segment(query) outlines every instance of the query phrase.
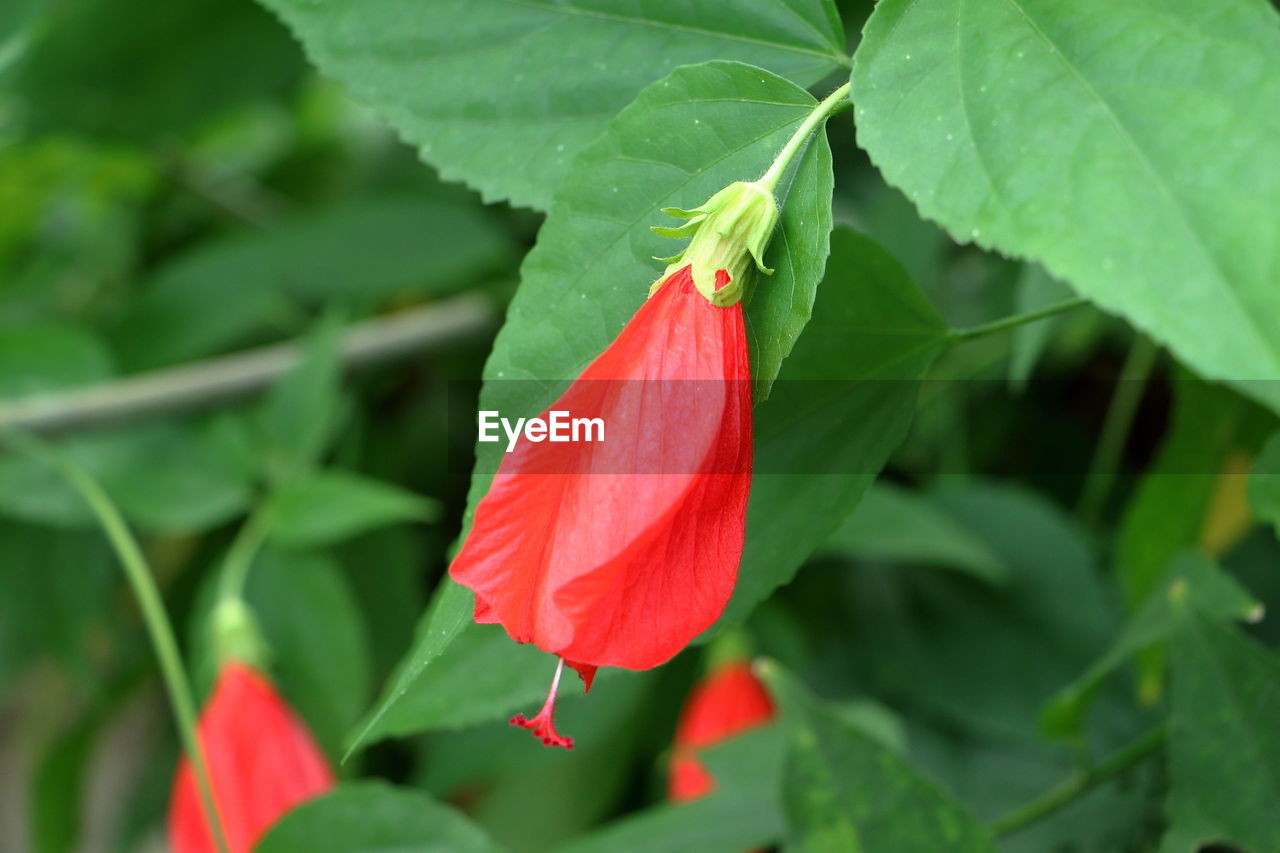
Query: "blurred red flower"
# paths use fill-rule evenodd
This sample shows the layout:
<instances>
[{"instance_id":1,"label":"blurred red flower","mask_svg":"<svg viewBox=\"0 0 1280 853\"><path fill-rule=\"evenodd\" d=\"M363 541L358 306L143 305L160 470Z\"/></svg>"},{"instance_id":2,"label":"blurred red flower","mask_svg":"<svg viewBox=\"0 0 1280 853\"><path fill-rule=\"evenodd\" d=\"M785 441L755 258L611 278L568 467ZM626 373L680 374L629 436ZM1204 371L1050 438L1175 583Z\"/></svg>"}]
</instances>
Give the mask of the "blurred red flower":
<instances>
[{"instance_id":1,"label":"blurred red flower","mask_svg":"<svg viewBox=\"0 0 1280 853\"><path fill-rule=\"evenodd\" d=\"M671 801L686 801L704 796L714 789L714 780L697 754L697 750L729 739L743 732L766 724L773 719L775 711L772 698L745 661L734 661L719 668L696 686L686 701L677 727L669 777L668 796Z\"/></svg>"},{"instance_id":2,"label":"blurred red flower","mask_svg":"<svg viewBox=\"0 0 1280 853\"><path fill-rule=\"evenodd\" d=\"M199 737L210 775L219 814L232 853L248 853L269 827L292 807L333 787L334 777L328 762L308 730L263 674L233 659L222 667L212 694L201 713L198 726ZM192 768L185 756L179 764L173 783L168 822L171 848L176 853L218 853L207 824Z\"/></svg>"}]
</instances>

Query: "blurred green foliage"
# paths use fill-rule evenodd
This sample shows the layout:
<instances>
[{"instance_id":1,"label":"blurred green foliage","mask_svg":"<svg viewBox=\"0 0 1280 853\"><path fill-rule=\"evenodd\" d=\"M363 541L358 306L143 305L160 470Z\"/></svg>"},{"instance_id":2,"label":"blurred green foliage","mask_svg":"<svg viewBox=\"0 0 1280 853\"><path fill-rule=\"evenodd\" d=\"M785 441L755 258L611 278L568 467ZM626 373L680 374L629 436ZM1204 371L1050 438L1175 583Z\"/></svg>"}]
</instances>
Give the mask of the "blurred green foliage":
<instances>
[{"instance_id":1,"label":"blurred green foliage","mask_svg":"<svg viewBox=\"0 0 1280 853\"><path fill-rule=\"evenodd\" d=\"M444 5L270 2L297 30L247 0L12 0L0 5L0 422L64 392L119 393L120 381L174 366L206 371L217 358L293 341L300 359L246 395L109 424L65 423L55 440L99 479L142 537L202 692L211 680L208 614L230 546L250 535L261 539L246 593L260 620L276 682L336 760L357 742L338 793L302 808L271 832L263 851L348 850L373 844L477 850L825 850L1186 851L1209 839L1257 853L1275 853L1277 633L1259 614L1280 607L1277 415L1161 351L1125 432L1100 513L1080 512L1079 497L1134 329L1091 307L972 341L955 333L1067 298L1076 282L947 236L871 166L842 115L831 122L830 151L814 145L795 180L786 251L793 292L757 295L755 343L785 379L759 409L757 477L743 577L726 617L770 663L783 719L704 756L720 784L709 798L680 807L663 803L671 737L682 701L710 657L700 644L653 673L604 673L587 698L575 685L560 717L579 748L554 754L502 723L539 702L554 662L491 626L470 627L470 596L440 579L473 494L467 423L491 349L490 378L527 366L571 372L613 335L657 272L647 214L674 187L636 184L626 153L639 114L665 101L650 88L680 63L738 59L768 68L781 103L713 116L673 99L668 116L707 120L703 138L673 125L645 140L656 172L692 162L714 187L732 166L696 147L700 137L756 168L774 153L732 134L786 128L807 109L802 86L835 72L858 37L872 4L787 0L646 4L652 19L593 18L533 7L552 30L531 34L497 4L466 31L502 31L502 52L448 54L462 30L401 31L397 9L439 14ZM0 774L19 774L24 803L0 806L0 850L139 849L159 834L178 742L158 709L157 679L138 615L87 510L53 474L0 448ZM448 342L348 371L342 346L350 331L461 295L511 317L502 339L481 323ZM759 78L744 66L712 64L678 72L690 90ZM438 178L429 144L440 141L451 177L551 212L545 217ZM1107 757L1153 733L1162 738L1121 774L1091 776ZM1016 815L1065 780L1084 780L1069 800L1024 823ZM341 53L351 32L400 44L401 53ZM437 60L490 73L461 97L466 78L424 74ZM600 62L546 86L569 46ZM500 85L525 44L542 52L510 92ZM616 38L646 60L609 77ZM596 301L556 310L570 278ZM605 228L617 185L634 211ZM920 163L934 150L923 142L893 154ZM319 77L293 35L341 82ZM1008 226L1032 245L1041 233L1024 221ZM1273 15L1259 0L1239 0L1231 7ZM1240 205L1241 187L1205 186ZM521 116L546 132L523 137Z\"/></svg>"}]
</instances>

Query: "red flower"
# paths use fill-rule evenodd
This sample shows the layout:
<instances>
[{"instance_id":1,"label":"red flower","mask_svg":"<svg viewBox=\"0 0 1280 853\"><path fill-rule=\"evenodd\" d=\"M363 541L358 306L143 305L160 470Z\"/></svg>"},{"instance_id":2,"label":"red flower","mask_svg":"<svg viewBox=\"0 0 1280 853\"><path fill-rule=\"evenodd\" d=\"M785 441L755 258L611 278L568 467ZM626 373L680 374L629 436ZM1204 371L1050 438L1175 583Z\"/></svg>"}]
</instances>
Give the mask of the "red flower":
<instances>
[{"instance_id":1,"label":"red flower","mask_svg":"<svg viewBox=\"0 0 1280 853\"><path fill-rule=\"evenodd\" d=\"M677 728L670 771L668 796L671 801L685 801L701 797L713 791L714 780L696 753L697 749L721 742L750 729L764 725L774 718L774 705L768 692L754 675L746 662L737 661L725 665L697 685L686 702Z\"/></svg>"},{"instance_id":2,"label":"red flower","mask_svg":"<svg viewBox=\"0 0 1280 853\"><path fill-rule=\"evenodd\" d=\"M522 440L504 457L487 494L477 506L472 529L450 569L451 578L475 592L475 621L502 624L511 637L562 657L545 705L531 721L518 714L511 723L531 729L545 744L572 747L572 740L556 733L552 719L556 691L564 662L578 670L588 688L598 666L649 669L668 660L717 619L732 594L741 556L752 459L752 388L741 296L746 278L761 256L778 216L772 194L755 184L738 183L724 189L696 211L668 211L692 219L684 227L660 230L672 236L694 236L615 340L541 416L545 422L557 411L574 418L598 418L603 424L603 442Z\"/></svg>"},{"instance_id":3,"label":"red flower","mask_svg":"<svg viewBox=\"0 0 1280 853\"><path fill-rule=\"evenodd\" d=\"M262 674L240 662L230 661L222 667L212 695L201 713L198 728L201 745L210 774L217 806L231 853L248 853L269 827L294 806L333 787L334 777L327 761L307 729ZM185 757L179 764L173 786L168 820L171 849L176 853L216 853L191 766Z\"/></svg>"}]
</instances>

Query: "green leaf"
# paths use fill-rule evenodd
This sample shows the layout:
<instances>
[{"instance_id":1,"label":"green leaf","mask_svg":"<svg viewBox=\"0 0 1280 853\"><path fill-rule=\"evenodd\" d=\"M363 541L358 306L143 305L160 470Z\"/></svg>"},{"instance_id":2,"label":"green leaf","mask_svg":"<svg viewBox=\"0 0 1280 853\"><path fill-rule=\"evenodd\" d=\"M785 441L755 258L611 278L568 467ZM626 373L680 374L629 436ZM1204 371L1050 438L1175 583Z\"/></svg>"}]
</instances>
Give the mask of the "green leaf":
<instances>
[{"instance_id":1,"label":"green leaf","mask_svg":"<svg viewBox=\"0 0 1280 853\"><path fill-rule=\"evenodd\" d=\"M1084 0L1066 5L1049 0L971 3L960 0L887 0L878 4L864 32L852 75L859 141L890 183L904 190L925 216L943 224L956 238L1040 262L1053 275L1167 345L1198 373L1215 380L1271 380L1247 385L1249 393L1280 406L1280 303L1271 269L1280 244L1267 211L1280 207L1280 112L1256 106L1280 102L1280 33L1275 10L1263 0L1208 4L1193 0ZM1223 187L1248 188L1248 203Z\"/></svg>"},{"instance_id":2,"label":"green leaf","mask_svg":"<svg viewBox=\"0 0 1280 853\"><path fill-rule=\"evenodd\" d=\"M81 327L61 324L31 323L0 328L0 401L14 400L71 387L87 386L107 378L114 372L110 354L94 335Z\"/></svg>"},{"instance_id":3,"label":"green leaf","mask_svg":"<svg viewBox=\"0 0 1280 853\"><path fill-rule=\"evenodd\" d=\"M784 830L778 794L782 755L781 728L769 726L743 734L698 752L717 784L709 795L687 803L658 805L609 824L563 847L560 853L611 853L622 850L632 853L665 853L672 850L694 850L704 853L740 853L745 850L767 847L779 839Z\"/></svg>"},{"instance_id":4,"label":"green leaf","mask_svg":"<svg viewBox=\"0 0 1280 853\"><path fill-rule=\"evenodd\" d=\"M939 490L935 499L948 515L988 544L1010 571L1006 582L995 587L958 573L908 572L871 565L859 567L841 604L838 626L840 641L849 643L845 671L851 683L875 696L892 697L896 707L907 707L950 731L965 730L987 742L1036 743L1035 716L1060 687L1076 677L1105 650L1117 631L1116 609L1087 538L1054 505L1023 489L978 482Z\"/></svg>"},{"instance_id":5,"label":"green leaf","mask_svg":"<svg viewBox=\"0 0 1280 853\"><path fill-rule=\"evenodd\" d=\"M439 510L436 502L409 492L393 484L348 472L333 469L304 474L285 483L269 497L270 542L288 549L311 549L327 547L357 535L386 525L433 519Z\"/></svg>"},{"instance_id":6,"label":"green leaf","mask_svg":"<svg viewBox=\"0 0 1280 853\"><path fill-rule=\"evenodd\" d=\"M832 253L813 317L784 366L771 398L756 409L754 474L748 510L746 543L735 592L723 620L738 621L779 586L789 581L806 558L822 545L855 506L905 434L913 413L920 381L942 346L946 325L892 257L871 240L841 228L832 235Z\"/></svg>"},{"instance_id":7,"label":"green leaf","mask_svg":"<svg viewBox=\"0 0 1280 853\"><path fill-rule=\"evenodd\" d=\"M425 744L424 783L432 785L441 797L472 791L467 813L499 842L518 850L558 850L628 804L633 794L637 767L647 768L652 759L655 704L663 701L663 692L653 689L662 682L662 673L653 671L600 679L588 699L557 704L556 721L560 731L573 735L576 744L571 754L545 748L539 741L508 725L504 715L482 726L436 733ZM552 662L545 654L538 667L545 677ZM540 700L519 709L527 713L537 708Z\"/></svg>"},{"instance_id":8,"label":"green leaf","mask_svg":"<svg viewBox=\"0 0 1280 853\"><path fill-rule=\"evenodd\" d=\"M1248 592L1204 555L1187 552L1175 559L1128 622L1115 642L1082 676L1055 695L1041 713L1041 729L1047 736L1069 738L1081 734L1085 716L1095 695L1108 676L1138 652L1168 639L1179 625L1181 608L1188 603L1206 617L1218 620L1253 618L1261 614L1261 606Z\"/></svg>"},{"instance_id":9,"label":"green leaf","mask_svg":"<svg viewBox=\"0 0 1280 853\"><path fill-rule=\"evenodd\" d=\"M1280 849L1280 824L1275 820L1277 803L1280 799L1280 736L1274 723L1280 716L1280 663L1273 652L1242 636L1232 627L1218 624L1188 609L1174 643L1169 748L1170 785L1166 807L1171 826L1160 849L1165 853L1179 853L1199 849L1204 842L1227 842L1256 853Z\"/></svg>"},{"instance_id":10,"label":"green leaf","mask_svg":"<svg viewBox=\"0 0 1280 853\"><path fill-rule=\"evenodd\" d=\"M154 532L171 533L201 531L226 521L243 511L251 497L251 474L228 462L218 437L210 432L161 422L66 440L61 449L95 475L130 520ZM0 457L0 511L21 519L63 527L93 528L92 516L79 495L52 470L39 462L16 456Z\"/></svg>"},{"instance_id":11,"label":"green leaf","mask_svg":"<svg viewBox=\"0 0 1280 853\"><path fill-rule=\"evenodd\" d=\"M422 536L421 531L406 526L384 527L343 544L337 553L362 613L372 615L367 624L375 674L379 683L388 676L412 642L415 625L425 608L427 592L423 583L423 568L434 554L443 535L436 530L435 535Z\"/></svg>"},{"instance_id":12,"label":"green leaf","mask_svg":"<svg viewBox=\"0 0 1280 853\"><path fill-rule=\"evenodd\" d=\"M298 314L304 307L333 300L377 306L391 299L442 295L508 268L514 249L491 215L475 205L437 199L390 196L354 202L281 221L265 231L256 231L200 245L160 267L114 332L115 345L128 367L138 369L206 356L242 342L251 335Z\"/></svg>"},{"instance_id":13,"label":"green leaf","mask_svg":"<svg viewBox=\"0 0 1280 853\"><path fill-rule=\"evenodd\" d=\"M553 193L574 165L573 159L640 90L678 66L715 59L736 60L764 67L808 86L847 62L839 20L831 0L706 0L695 5L667 0L623 7L598 0L514 3L497 0L438 0L426 6L407 0L328 0L262 0L289 24L322 72L342 82L356 98L375 110L448 179L468 181L490 200L509 199L514 203L547 210ZM661 133L666 129L657 123L640 131Z\"/></svg>"},{"instance_id":14,"label":"green leaf","mask_svg":"<svg viewBox=\"0 0 1280 853\"><path fill-rule=\"evenodd\" d=\"M509 716L515 708L538 705L545 696L556 666L555 658L531 645L516 644L500 626L468 626L442 655L416 677L405 682L404 688L379 716L376 725L362 734L368 741L440 728L454 728ZM562 683L561 696L567 696L581 692L576 678L566 678Z\"/></svg>"},{"instance_id":15,"label":"green leaf","mask_svg":"<svg viewBox=\"0 0 1280 853\"><path fill-rule=\"evenodd\" d=\"M500 849L478 828L459 813L420 792L375 782L344 784L331 793L303 804L287 814L264 837L255 848L256 853L350 853L354 851L448 851L452 853L495 853Z\"/></svg>"},{"instance_id":16,"label":"green leaf","mask_svg":"<svg viewBox=\"0 0 1280 853\"><path fill-rule=\"evenodd\" d=\"M783 800L793 849L810 853L935 853L939 851L996 851L985 829L943 790L919 774L905 759L818 701L804 687L776 664L768 663L762 672L782 707L788 745L783 778Z\"/></svg>"},{"instance_id":17,"label":"green leaf","mask_svg":"<svg viewBox=\"0 0 1280 853\"><path fill-rule=\"evenodd\" d=\"M886 482L879 482L869 489L852 515L832 534L822 551L857 558L941 566L966 572L989 582L999 583L1008 577L1009 569L989 545L950 517L926 495Z\"/></svg>"},{"instance_id":18,"label":"green leaf","mask_svg":"<svg viewBox=\"0 0 1280 853\"><path fill-rule=\"evenodd\" d=\"M1251 509L1260 520L1273 525L1280 535L1280 432L1270 437L1255 462L1248 483L1248 498Z\"/></svg>"},{"instance_id":19,"label":"green leaf","mask_svg":"<svg viewBox=\"0 0 1280 853\"><path fill-rule=\"evenodd\" d=\"M173 0L159 7L142 0L73 0L46 7L41 26L35 27L26 52L1 84L21 96L16 118L28 134L70 134L114 140L162 141L193 130L222 112L263 100L285 92L305 71L267 15L245 2L224 7L199 0ZM235 57L235 73L228 73L228 57Z\"/></svg>"},{"instance_id":20,"label":"green leaf","mask_svg":"<svg viewBox=\"0 0 1280 853\"><path fill-rule=\"evenodd\" d=\"M680 69L641 92L579 157L559 191L535 247L522 266L522 281L485 369L481 408L533 415L557 397L555 383L574 378L608 345L647 297L648 289L665 267L653 257L671 255L682 244L650 232L650 226L673 223L661 209L694 207L731 182L761 176L784 143L816 104L810 95L787 81L747 65L714 62ZM828 251L832 178L829 146L820 132L794 167L790 187L780 189L781 220L765 261L776 273L758 277L747 311L752 369L759 398L764 396L809 317ZM494 471L501 447L482 443L480 471ZM473 484L473 499L488 488L487 475Z\"/></svg>"},{"instance_id":21,"label":"green leaf","mask_svg":"<svg viewBox=\"0 0 1280 853\"><path fill-rule=\"evenodd\" d=\"M342 361L340 346L342 326L335 316L330 315L321 321L306 343L303 362L280 378L268 393L257 412L256 422L266 454L264 464L271 480L283 482L302 473L319 461L336 436L342 415L341 379Z\"/></svg>"},{"instance_id":22,"label":"green leaf","mask_svg":"<svg viewBox=\"0 0 1280 853\"><path fill-rule=\"evenodd\" d=\"M413 686L468 627L477 630L472 619L475 598L469 590L445 578L438 587L431 604L420 620L414 642L394 674L387 682L380 698L348 739L346 751L347 757L364 745L384 736L383 720L409 693Z\"/></svg>"},{"instance_id":23,"label":"green leaf","mask_svg":"<svg viewBox=\"0 0 1280 853\"><path fill-rule=\"evenodd\" d=\"M110 554L98 533L67 532L9 522L0 522L0 691L36 656L52 653L84 687L91 687L97 679L88 652L94 624L102 618L101 603L111 594L116 578Z\"/></svg>"}]
</instances>

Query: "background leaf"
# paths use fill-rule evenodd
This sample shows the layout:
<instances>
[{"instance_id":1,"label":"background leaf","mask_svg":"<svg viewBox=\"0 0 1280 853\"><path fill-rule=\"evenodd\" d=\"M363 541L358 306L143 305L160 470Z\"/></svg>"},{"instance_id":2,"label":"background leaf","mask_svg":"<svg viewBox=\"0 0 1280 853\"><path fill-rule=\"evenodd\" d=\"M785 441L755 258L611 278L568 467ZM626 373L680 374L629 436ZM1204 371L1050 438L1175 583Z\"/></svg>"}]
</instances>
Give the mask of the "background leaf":
<instances>
[{"instance_id":1,"label":"background leaf","mask_svg":"<svg viewBox=\"0 0 1280 853\"><path fill-rule=\"evenodd\" d=\"M462 815L419 792L378 783L365 782L344 785L327 795L303 804L288 814L268 832L255 849L259 853L292 853L303 850L319 853L347 853L358 850L451 851L458 853L494 853L500 849Z\"/></svg>"},{"instance_id":2,"label":"background leaf","mask_svg":"<svg viewBox=\"0 0 1280 853\"><path fill-rule=\"evenodd\" d=\"M426 6L407 0L313 2L309 0L264 0L295 32L318 67L347 85L357 99L370 105L448 179L463 179L491 199L507 198L517 204L546 209L581 149L604 129L607 120L643 88L679 66L715 59L736 60L758 65L808 86L846 62L838 18L831 0L713 0L692 5L675 0L621 5L593 0L564 3L511 3L498 0L438 0Z\"/></svg>"},{"instance_id":3,"label":"background leaf","mask_svg":"<svg viewBox=\"0 0 1280 853\"><path fill-rule=\"evenodd\" d=\"M706 853L735 853L769 844L782 837L784 827L779 799L779 788L783 748L780 726L773 725L736 736L727 741L699 751L699 755L718 784L706 797L685 803L657 805L586 836L565 847L562 853L611 853L620 849L634 853L664 853L673 849L696 850Z\"/></svg>"},{"instance_id":4,"label":"background leaf","mask_svg":"<svg viewBox=\"0 0 1280 853\"><path fill-rule=\"evenodd\" d=\"M1171 826L1160 849L1166 853L1183 853L1209 841L1230 842L1250 851L1280 850L1280 827L1274 819L1275 804L1280 795L1280 740L1273 723L1280 711L1280 666L1273 653L1242 637L1232 627L1213 623L1187 608L1174 645L1169 751L1171 780L1167 806Z\"/></svg>"},{"instance_id":5,"label":"background leaf","mask_svg":"<svg viewBox=\"0 0 1280 853\"><path fill-rule=\"evenodd\" d=\"M1272 285L1280 244L1263 210L1280 206L1280 111L1256 109L1256 104L1280 102L1280 31L1275 10L1263 0L1240 0L1211 6L1188 0L1151 5L1143 0L1090 0L1065 6L1046 0L970 5L957 0L885 0L868 21L852 74L859 140L890 183L903 189L926 217L939 221L957 238L1034 260L1106 309L1122 315L1169 347L1204 377L1221 380L1271 380L1248 384L1247 391L1280 407L1280 302Z\"/></svg>"},{"instance_id":6,"label":"background leaf","mask_svg":"<svg viewBox=\"0 0 1280 853\"><path fill-rule=\"evenodd\" d=\"M513 247L494 219L475 204L462 201L396 195L354 201L315 213L287 218L267 230L254 231L203 244L165 263L148 281L112 334L125 365L134 370L213 354L300 315L309 306L338 299L352 308L415 297L443 295L504 269L514 258Z\"/></svg>"},{"instance_id":7,"label":"background leaf","mask_svg":"<svg viewBox=\"0 0 1280 853\"><path fill-rule=\"evenodd\" d=\"M1082 676L1055 695L1041 715L1041 729L1051 736L1071 737L1080 735L1089 703L1107 676L1138 652L1171 637L1180 625L1180 609L1190 605L1204 616L1217 620L1242 619L1259 615L1261 605L1241 586L1206 557L1195 553L1186 553L1176 558L1125 626L1113 645Z\"/></svg>"},{"instance_id":8,"label":"background leaf","mask_svg":"<svg viewBox=\"0 0 1280 853\"><path fill-rule=\"evenodd\" d=\"M149 141L192 130L214 113L265 99L286 89L300 77L304 68L268 16L246 2L226 6L194 0L175 0L160 7L136 0L76 0L58 5L55 14L45 16L23 58L16 64L6 86L24 94L26 110L18 115L27 132L82 133L115 140L130 139ZM235 73L228 73L227 56L236 56Z\"/></svg>"},{"instance_id":9,"label":"background leaf","mask_svg":"<svg viewBox=\"0 0 1280 853\"><path fill-rule=\"evenodd\" d=\"M926 495L883 481L875 484L868 490L854 513L831 535L821 553L892 562L941 566L967 572L987 581L998 583L1007 577L1009 570L1000 557L983 541L952 519Z\"/></svg>"},{"instance_id":10,"label":"background leaf","mask_svg":"<svg viewBox=\"0 0 1280 853\"><path fill-rule=\"evenodd\" d=\"M734 595L722 619L739 620L778 586L790 580L803 561L829 537L844 515L852 510L907 431L921 379L944 343L945 325L894 259L868 239L842 228L832 235L832 255L814 316L783 369L772 397L757 408L755 430L756 452L743 558Z\"/></svg>"},{"instance_id":11,"label":"background leaf","mask_svg":"<svg viewBox=\"0 0 1280 853\"><path fill-rule=\"evenodd\" d=\"M847 721L822 706L794 678L772 663L763 671L782 708L789 741L784 773L784 802L793 849L810 853L833 853L862 850L889 853L932 853L938 851L996 851L984 828L934 784L921 777L907 762ZM913 820L900 819L910 813Z\"/></svg>"},{"instance_id":12,"label":"background leaf","mask_svg":"<svg viewBox=\"0 0 1280 853\"><path fill-rule=\"evenodd\" d=\"M1280 434L1274 434L1267 442L1255 462L1248 484L1248 497L1250 506L1258 518L1264 522L1272 524L1280 534Z\"/></svg>"},{"instance_id":13,"label":"background leaf","mask_svg":"<svg viewBox=\"0 0 1280 853\"><path fill-rule=\"evenodd\" d=\"M378 527L404 522L430 520L438 509L435 503L396 486L349 472L331 469L302 475L283 484L270 498L270 539L274 544L291 549L324 548Z\"/></svg>"}]
</instances>

